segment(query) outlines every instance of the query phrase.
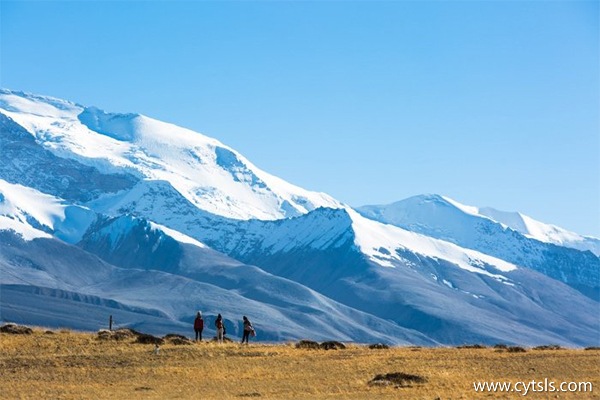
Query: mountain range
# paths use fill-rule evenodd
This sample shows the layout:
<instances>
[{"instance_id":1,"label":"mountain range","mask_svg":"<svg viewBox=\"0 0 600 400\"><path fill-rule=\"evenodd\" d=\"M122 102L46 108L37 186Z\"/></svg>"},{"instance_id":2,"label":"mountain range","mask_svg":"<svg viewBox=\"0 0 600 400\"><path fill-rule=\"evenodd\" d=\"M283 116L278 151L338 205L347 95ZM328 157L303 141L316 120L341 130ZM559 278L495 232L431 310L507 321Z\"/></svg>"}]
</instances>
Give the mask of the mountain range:
<instances>
[{"instance_id":1,"label":"mountain range","mask_svg":"<svg viewBox=\"0 0 600 400\"><path fill-rule=\"evenodd\" d=\"M526 215L464 205L443 195L420 195L388 205L353 208L323 193L310 192L263 171L235 150L208 136L138 114L116 114L50 97L2 89L0 93L0 320L20 323L88 330L105 328L110 314L118 325L158 334L173 332L189 334L195 311L202 310L210 334L215 315L222 313L229 335L240 336L242 314L250 317L258 332L258 340L277 341L301 339L428 345L450 345L470 343L558 344L569 346L600 345L600 241L534 220Z\"/></svg>"}]
</instances>

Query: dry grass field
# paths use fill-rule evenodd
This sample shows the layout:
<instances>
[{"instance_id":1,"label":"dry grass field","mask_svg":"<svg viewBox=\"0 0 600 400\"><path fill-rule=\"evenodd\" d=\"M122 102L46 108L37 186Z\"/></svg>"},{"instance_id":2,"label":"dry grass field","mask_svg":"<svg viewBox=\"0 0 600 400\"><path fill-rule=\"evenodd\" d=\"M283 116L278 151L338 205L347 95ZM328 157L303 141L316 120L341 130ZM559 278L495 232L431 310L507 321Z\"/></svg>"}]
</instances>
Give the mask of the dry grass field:
<instances>
[{"instance_id":1,"label":"dry grass field","mask_svg":"<svg viewBox=\"0 0 600 400\"><path fill-rule=\"evenodd\" d=\"M0 399L210 399L249 398L272 399L416 399L561 398L600 398L600 350L540 350L528 349L524 352L510 352L505 349L487 348L421 348L401 347L386 349L370 349L366 346L350 345L346 349L334 350L297 349L292 343L275 345L254 343L250 345L205 343L177 345L168 341L160 347L159 355L154 353L154 345L135 343L133 338L102 340L94 333L77 333L66 331L47 331L39 329L28 335L0 333ZM590 381L595 391L567 393L529 392L526 397L518 393L476 393L473 388L474 381L544 381L545 377L552 382L573 381ZM399 384L369 384L376 375L398 372L418 376L424 381L405 380Z\"/></svg>"}]
</instances>

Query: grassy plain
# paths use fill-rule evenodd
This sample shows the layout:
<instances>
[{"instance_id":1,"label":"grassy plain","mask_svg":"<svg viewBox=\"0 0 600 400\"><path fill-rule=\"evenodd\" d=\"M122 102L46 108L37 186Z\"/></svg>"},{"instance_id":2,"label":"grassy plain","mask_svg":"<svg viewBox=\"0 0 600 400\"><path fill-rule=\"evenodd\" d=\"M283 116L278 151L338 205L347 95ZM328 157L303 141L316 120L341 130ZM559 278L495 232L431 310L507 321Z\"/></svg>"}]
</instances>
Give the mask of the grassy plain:
<instances>
[{"instance_id":1,"label":"grassy plain","mask_svg":"<svg viewBox=\"0 0 600 400\"><path fill-rule=\"evenodd\" d=\"M156 355L153 345L133 343L133 339L119 341L98 339L97 334L60 331L51 334L38 329L31 335L0 334L0 399L231 399L255 398L260 399L453 399L538 398L583 399L600 398L600 350L533 350L517 353L491 348L476 349L399 347L375 350L353 344L341 350L319 350L297 349L291 343L275 345L254 343L250 345L202 343L189 345L164 344ZM545 377L551 381L588 381L593 384L594 392L557 393L531 392L526 396L516 393L476 393L473 388L474 381L544 381ZM426 379L426 383L411 383L401 387L368 384L376 375L395 372L417 375Z\"/></svg>"}]
</instances>

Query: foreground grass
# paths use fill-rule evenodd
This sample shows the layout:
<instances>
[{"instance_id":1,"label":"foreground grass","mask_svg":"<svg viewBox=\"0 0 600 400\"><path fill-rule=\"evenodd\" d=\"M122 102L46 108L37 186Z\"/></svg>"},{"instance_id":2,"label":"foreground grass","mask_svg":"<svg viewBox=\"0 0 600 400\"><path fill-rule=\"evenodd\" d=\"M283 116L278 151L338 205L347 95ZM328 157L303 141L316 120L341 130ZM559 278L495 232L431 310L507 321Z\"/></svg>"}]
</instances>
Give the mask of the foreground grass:
<instances>
[{"instance_id":1,"label":"foreground grass","mask_svg":"<svg viewBox=\"0 0 600 400\"><path fill-rule=\"evenodd\" d=\"M428 399L521 398L520 394L476 393L473 389L473 381L543 381L545 377L552 381L590 381L594 386L593 393L529 393L526 398L600 398L600 350L528 350L523 353L512 353L498 349L414 348L403 347L375 350L362 346L352 346L343 350L314 350L296 349L290 344L272 345L252 344L246 348L235 344L218 345L211 343L187 345L163 344L158 355L153 353L154 346L123 342L98 340L95 334L63 331L51 333L36 331L31 335L0 334L0 398L73 399L192 399L260 398L265 399L348 399L389 398ZM399 372L421 376L426 379L426 383L413 383L405 387L368 385L377 374Z\"/></svg>"}]
</instances>

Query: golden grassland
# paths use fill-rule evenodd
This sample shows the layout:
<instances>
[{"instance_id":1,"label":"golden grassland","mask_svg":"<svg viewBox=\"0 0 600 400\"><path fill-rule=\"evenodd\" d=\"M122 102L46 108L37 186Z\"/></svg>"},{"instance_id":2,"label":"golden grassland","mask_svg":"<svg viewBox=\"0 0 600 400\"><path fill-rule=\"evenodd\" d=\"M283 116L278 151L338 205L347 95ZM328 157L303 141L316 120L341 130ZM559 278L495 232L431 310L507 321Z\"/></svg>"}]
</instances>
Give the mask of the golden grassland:
<instances>
[{"instance_id":1,"label":"golden grassland","mask_svg":"<svg viewBox=\"0 0 600 400\"><path fill-rule=\"evenodd\" d=\"M282 399L429 399L524 398L519 393L476 393L473 388L474 381L542 381L546 378L551 381L587 381L593 384L594 392L559 393L531 392L525 398L600 398L600 351L579 349L539 350L528 349L521 354L492 348L474 349L399 347L375 350L353 344L341 350L318 350L296 349L293 344L266 344L254 343L243 347L236 343L220 345L206 342L189 345L163 344L158 355L154 353L154 345L133 343L133 339L121 341L99 340L97 334L63 331L48 332L36 329L32 335L0 334L0 398L5 399L225 399L233 398ZM399 372L425 377L426 383L413 383L404 387L369 385L375 375Z\"/></svg>"}]
</instances>

